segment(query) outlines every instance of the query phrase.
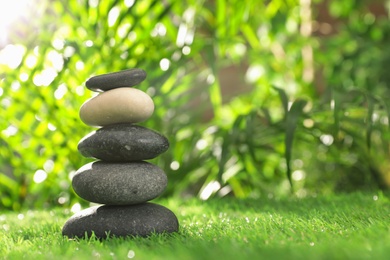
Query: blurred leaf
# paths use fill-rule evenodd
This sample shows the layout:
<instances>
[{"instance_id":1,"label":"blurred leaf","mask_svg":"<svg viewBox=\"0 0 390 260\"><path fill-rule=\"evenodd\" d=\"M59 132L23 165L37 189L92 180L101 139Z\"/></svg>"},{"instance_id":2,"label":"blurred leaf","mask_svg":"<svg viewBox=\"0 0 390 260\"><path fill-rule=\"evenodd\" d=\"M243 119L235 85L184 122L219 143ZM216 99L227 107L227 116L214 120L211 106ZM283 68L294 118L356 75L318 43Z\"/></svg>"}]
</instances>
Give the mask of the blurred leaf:
<instances>
[{"instance_id":1,"label":"blurred leaf","mask_svg":"<svg viewBox=\"0 0 390 260\"><path fill-rule=\"evenodd\" d=\"M286 119L285 145L285 155L287 170L287 176L290 183L292 190L293 188L292 176L291 167L291 161L294 135L300 118L303 113L303 109L306 105L308 101L299 99L295 101L294 101L290 109L287 114Z\"/></svg>"},{"instance_id":2,"label":"blurred leaf","mask_svg":"<svg viewBox=\"0 0 390 260\"><path fill-rule=\"evenodd\" d=\"M374 107L375 101L373 97L371 95L367 94L366 96L367 104L367 108L366 127L366 141L367 147L370 152L371 149L371 141L373 126Z\"/></svg>"},{"instance_id":3,"label":"blurred leaf","mask_svg":"<svg viewBox=\"0 0 390 260\"><path fill-rule=\"evenodd\" d=\"M275 87L272 88L275 89L278 93L280 99L283 107L284 109L284 113L285 117L287 116L288 112L289 108L288 110L289 103L288 98L286 93L283 89Z\"/></svg>"}]
</instances>

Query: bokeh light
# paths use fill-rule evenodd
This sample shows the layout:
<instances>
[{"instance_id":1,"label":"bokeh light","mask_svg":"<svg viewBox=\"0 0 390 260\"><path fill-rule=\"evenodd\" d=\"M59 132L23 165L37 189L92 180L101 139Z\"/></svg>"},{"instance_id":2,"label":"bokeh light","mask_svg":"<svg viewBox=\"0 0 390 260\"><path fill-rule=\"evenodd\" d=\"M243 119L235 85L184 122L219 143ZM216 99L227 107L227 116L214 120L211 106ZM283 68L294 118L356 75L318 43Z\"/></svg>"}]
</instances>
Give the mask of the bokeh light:
<instances>
[{"instance_id":1,"label":"bokeh light","mask_svg":"<svg viewBox=\"0 0 390 260\"><path fill-rule=\"evenodd\" d=\"M8 33L12 24L17 20L24 16L27 12L28 8L32 1L24 0L3 0L1 1L0 2L0 46L6 42L8 37Z\"/></svg>"}]
</instances>

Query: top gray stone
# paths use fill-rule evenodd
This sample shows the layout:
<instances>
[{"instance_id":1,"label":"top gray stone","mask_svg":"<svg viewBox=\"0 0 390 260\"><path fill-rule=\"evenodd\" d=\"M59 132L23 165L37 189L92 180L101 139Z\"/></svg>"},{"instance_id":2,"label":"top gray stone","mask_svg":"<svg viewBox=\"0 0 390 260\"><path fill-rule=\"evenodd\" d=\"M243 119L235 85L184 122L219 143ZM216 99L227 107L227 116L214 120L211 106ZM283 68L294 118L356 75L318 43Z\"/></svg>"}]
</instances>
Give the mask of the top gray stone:
<instances>
[{"instance_id":1,"label":"top gray stone","mask_svg":"<svg viewBox=\"0 0 390 260\"><path fill-rule=\"evenodd\" d=\"M88 79L86 83L86 87L92 91L101 92L117 88L126 87L131 87L136 85L143 81L146 77L146 72L141 69L136 68L134 69L130 69L117 72L109 73L95 76Z\"/></svg>"}]
</instances>

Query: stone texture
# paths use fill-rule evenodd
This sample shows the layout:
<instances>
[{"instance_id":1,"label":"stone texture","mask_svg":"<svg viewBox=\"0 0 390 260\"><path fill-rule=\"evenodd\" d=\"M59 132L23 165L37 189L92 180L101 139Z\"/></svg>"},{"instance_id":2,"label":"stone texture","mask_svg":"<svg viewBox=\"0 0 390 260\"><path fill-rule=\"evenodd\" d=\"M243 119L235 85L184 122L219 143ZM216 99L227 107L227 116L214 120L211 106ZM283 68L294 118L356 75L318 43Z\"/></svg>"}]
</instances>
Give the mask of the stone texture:
<instances>
[{"instance_id":1,"label":"stone texture","mask_svg":"<svg viewBox=\"0 0 390 260\"><path fill-rule=\"evenodd\" d=\"M115 205L128 205L146 202L159 196L165 190L167 183L167 177L163 170L153 164L146 162L118 163L112 163L97 161L85 165L76 172L72 180L72 185L77 195L88 201L102 204Z\"/></svg>"},{"instance_id":2,"label":"stone texture","mask_svg":"<svg viewBox=\"0 0 390 260\"><path fill-rule=\"evenodd\" d=\"M104 74L92 77L86 81L86 87L93 91L105 91L116 88L127 87L131 87L136 85L143 81L146 77L146 73L144 70L135 68L136 69L130 69L112 73Z\"/></svg>"},{"instance_id":3,"label":"stone texture","mask_svg":"<svg viewBox=\"0 0 390 260\"><path fill-rule=\"evenodd\" d=\"M179 226L177 218L173 212L163 206L151 203L144 203L130 206L97 206L86 209L72 216L65 224L62 230L62 234L70 238L79 238L90 237L93 231L97 238L139 236L145 237L154 233L170 233L179 231Z\"/></svg>"},{"instance_id":4,"label":"stone texture","mask_svg":"<svg viewBox=\"0 0 390 260\"><path fill-rule=\"evenodd\" d=\"M154 110L154 104L151 98L143 91L133 88L117 88L102 93L86 101L81 107L79 112L81 120L86 124L92 126L103 126L120 123L136 123L144 121L150 117Z\"/></svg>"},{"instance_id":5,"label":"stone texture","mask_svg":"<svg viewBox=\"0 0 390 260\"><path fill-rule=\"evenodd\" d=\"M158 133L145 127L129 124L117 124L115 125L106 126L95 131L84 137L78 144L78 149L81 154L86 157L92 157L111 162L127 162L145 160L154 158L168 149L169 143L165 137Z\"/></svg>"}]
</instances>

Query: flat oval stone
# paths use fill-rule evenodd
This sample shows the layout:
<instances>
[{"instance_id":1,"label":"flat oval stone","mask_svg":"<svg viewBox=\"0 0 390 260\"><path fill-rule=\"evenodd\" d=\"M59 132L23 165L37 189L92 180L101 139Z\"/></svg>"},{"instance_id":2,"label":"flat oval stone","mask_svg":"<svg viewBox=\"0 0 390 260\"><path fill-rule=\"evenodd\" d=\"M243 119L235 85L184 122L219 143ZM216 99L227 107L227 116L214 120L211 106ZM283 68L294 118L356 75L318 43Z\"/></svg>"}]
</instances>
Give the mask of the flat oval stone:
<instances>
[{"instance_id":1,"label":"flat oval stone","mask_svg":"<svg viewBox=\"0 0 390 260\"><path fill-rule=\"evenodd\" d=\"M101 91L105 91L116 88L127 87L131 87L136 85L142 82L146 77L146 72L141 69L136 68L134 69L130 69L117 72L99 75L92 77L86 81L86 87L91 90L99 92Z\"/></svg>"},{"instance_id":2,"label":"flat oval stone","mask_svg":"<svg viewBox=\"0 0 390 260\"><path fill-rule=\"evenodd\" d=\"M103 127L85 136L78 144L78 149L83 156L88 157L92 157L110 162L126 162L146 160L154 158L168 149L169 143L166 137L152 130L141 126L129 124L117 124Z\"/></svg>"},{"instance_id":3,"label":"flat oval stone","mask_svg":"<svg viewBox=\"0 0 390 260\"><path fill-rule=\"evenodd\" d=\"M146 237L154 233L159 234L177 232L179 229L179 224L177 218L174 213L165 207L152 203L145 203L129 206L95 206L84 210L77 213L67 220L62 230L62 234L70 238L80 238L91 237L92 233L98 238L103 239L110 237L118 237L137 236Z\"/></svg>"},{"instance_id":4,"label":"flat oval stone","mask_svg":"<svg viewBox=\"0 0 390 260\"><path fill-rule=\"evenodd\" d=\"M146 202L159 196L165 190L167 183L167 177L163 170L156 166L147 162L117 163L110 163L101 161L97 161L85 165L76 172L72 180L72 186L77 195L88 201L102 204L113 205L128 205Z\"/></svg>"},{"instance_id":5,"label":"flat oval stone","mask_svg":"<svg viewBox=\"0 0 390 260\"><path fill-rule=\"evenodd\" d=\"M136 123L144 121L150 117L154 110L154 104L151 98L143 91L133 88L117 88L102 93L88 100L81 106L79 114L82 121L86 124L92 126L103 126L121 123Z\"/></svg>"}]
</instances>

